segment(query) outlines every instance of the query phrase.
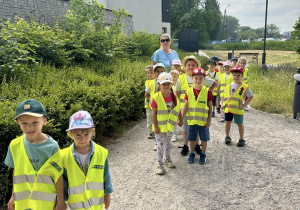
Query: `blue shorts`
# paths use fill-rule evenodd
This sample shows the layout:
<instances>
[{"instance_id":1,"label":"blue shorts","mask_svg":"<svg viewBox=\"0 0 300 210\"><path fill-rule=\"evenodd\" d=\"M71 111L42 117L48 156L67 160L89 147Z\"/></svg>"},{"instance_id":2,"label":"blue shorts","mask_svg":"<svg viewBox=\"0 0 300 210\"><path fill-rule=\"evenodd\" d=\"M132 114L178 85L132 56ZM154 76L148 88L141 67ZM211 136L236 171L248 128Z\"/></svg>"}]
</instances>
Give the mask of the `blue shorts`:
<instances>
[{"instance_id":1,"label":"blue shorts","mask_svg":"<svg viewBox=\"0 0 300 210\"><path fill-rule=\"evenodd\" d=\"M232 121L234 118L234 122L237 124L243 124L243 115L231 114L233 113L227 112L229 113L225 113L225 118L224 116L225 121Z\"/></svg>"},{"instance_id":2,"label":"blue shorts","mask_svg":"<svg viewBox=\"0 0 300 210\"><path fill-rule=\"evenodd\" d=\"M200 139L202 141L206 142L210 140L209 129L210 128L205 128L205 126L193 125L188 125L187 138L188 141L196 141L197 133L199 133Z\"/></svg>"}]
</instances>

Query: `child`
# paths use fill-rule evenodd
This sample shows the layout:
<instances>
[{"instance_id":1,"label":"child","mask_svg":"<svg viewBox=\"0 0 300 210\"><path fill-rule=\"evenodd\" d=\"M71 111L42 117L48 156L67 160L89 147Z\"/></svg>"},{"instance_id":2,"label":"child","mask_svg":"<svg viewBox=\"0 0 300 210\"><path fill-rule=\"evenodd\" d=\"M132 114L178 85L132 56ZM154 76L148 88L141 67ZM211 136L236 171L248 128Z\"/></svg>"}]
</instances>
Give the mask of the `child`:
<instances>
[{"instance_id":1,"label":"child","mask_svg":"<svg viewBox=\"0 0 300 210\"><path fill-rule=\"evenodd\" d=\"M232 73L233 82L226 86L223 105L222 109L224 109L225 115L225 132L226 136L225 140L225 144L230 144L232 139L229 137L231 126L232 120L234 117L234 121L238 126L240 138L237 144L238 147L243 147L245 143L244 136L243 116L244 114L244 107L248 105L253 98L253 94L248 85L242 82L243 74L243 68L239 66L235 66L230 72ZM243 103L245 96L247 97L247 100Z\"/></svg>"},{"instance_id":2,"label":"child","mask_svg":"<svg viewBox=\"0 0 300 210\"><path fill-rule=\"evenodd\" d=\"M103 209L103 202L106 209L110 206L110 195L113 191L110 171L107 158L108 154L108 150L95 143L91 139L95 134L95 130L92 118L89 112L85 111L79 111L71 116L69 122L69 128L66 130L69 137L75 141L70 147L61 150L61 154L65 171L64 172L65 190L65 196L68 201L68 205L70 209Z\"/></svg>"},{"instance_id":3,"label":"child","mask_svg":"<svg viewBox=\"0 0 300 210\"><path fill-rule=\"evenodd\" d=\"M150 139L155 138L152 129L152 110L150 108L149 102L149 98L145 98L145 105L147 120L147 128L148 134L147 138ZM153 70L153 66L149 65L150 66L146 66L145 70L146 76L148 80L145 81L145 90L149 85L150 81L155 79L155 76Z\"/></svg>"},{"instance_id":4,"label":"child","mask_svg":"<svg viewBox=\"0 0 300 210\"><path fill-rule=\"evenodd\" d=\"M188 88L195 86L192 77L192 73L195 68L200 68L201 66L200 62L195 56L191 55L192 56L187 56L184 58L182 63L185 67L187 73L179 76L179 79L175 86L176 94L180 101L181 107L182 109L185 103L185 94ZM182 156L186 156L189 152L188 143L187 138L186 140L188 126L186 116L183 120L183 124L182 128L183 134L183 138L184 144L182 148L181 154ZM212 79L208 78L204 81L204 86L210 87L210 91L211 90L216 87L217 87L217 83ZM196 154L200 154L201 149L199 144L196 144L195 148Z\"/></svg>"},{"instance_id":5,"label":"child","mask_svg":"<svg viewBox=\"0 0 300 210\"><path fill-rule=\"evenodd\" d=\"M243 83L248 84L249 73L248 68L246 68L247 61L245 57L241 57L240 59L239 57L238 64L238 65L242 67L244 69L243 80L242 78ZM245 106L244 109L245 111L249 111L249 107L247 106Z\"/></svg>"},{"instance_id":6,"label":"child","mask_svg":"<svg viewBox=\"0 0 300 210\"><path fill-rule=\"evenodd\" d=\"M178 80L179 76L179 72L176 70L172 70L169 72L172 77L173 84L172 89L174 93L175 91L175 86ZM177 127L175 124L173 135L171 139L172 142L176 142L177 140Z\"/></svg>"},{"instance_id":7,"label":"child","mask_svg":"<svg viewBox=\"0 0 300 210\"><path fill-rule=\"evenodd\" d=\"M205 164L207 159L206 153L207 147L207 143L210 139L209 134L209 129L211 121L212 109L212 104L213 96L211 91L206 87L202 85L204 81L206 76L205 70L201 68L197 68L193 70L192 76L194 83L194 87L189 88L186 92L185 97L185 102L183 110L183 116L187 116L188 128L188 133L187 138L189 142L190 150L190 154L188 160L189 163L194 163L195 155L195 151L193 150L195 147L197 135L199 134L201 142L202 150L200 153L199 164Z\"/></svg>"},{"instance_id":8,"label":"child","mask_svg":"<svg viewBox=\"0 0 300 210\"><path fill-rule=\"evenodd\" d=\"M29 99L19 104L14 118L20 126L23 133L23 135L11 141L4 164L13 169L13 184L12 195L8 204L8 209L24 210L25 209L44 209L48 210L59 209L66 209L67 207L64 201L63 194L62 162L61 161L58 143L46 134L42 133L42 128L47 124L47 114L43 105L39 102L33 99Z\"/></svg>"},{"instance_id":9,"label":"child","mask_svg":"<svg viewBox=\"0 0 300 210\"><path fill-rule=\"evenodd\" d=\"M145 90L145 100L149 100L149 104L151 110L152 109L151 105L152 97L157 91L158 93L158 86L157 79L160 74L165 71L164 65L162 63L158 63L153 66L153 70L155 79L150 81L148 84L148 85ZM156 151L157 147L155 142L154 151ZM154 133L153 134L151 138L155 138ZM152 115L152 110L151 113Z\"/></svg>"},{"instance_id":10,"label":"child","mask_svg":"<svg viewBox=\"0 0 300 210\"><path fill-rule=\"evenodd\" d=\"M177 70L180 74L181 72L181 65L182 65L180 60L178 59L174 59L172 62L171 69L173 70Z\"/></svg>"},{"instance_id":11,"label":"child","mask_svg":"<svg viewBox=\"0 0 300 210\"><path fill-rule=\"evenodd\" d=\"M213 59L209 60L208 65L208 69L209 69L206 73L207 77L210 78L214 79L218 84L219 78L219 72L215 72L216 64L215 60L211 60ZM217 88L218 87L214 88L212 92L214 97L213 102L212 100L213 109L212 113L212 117L215 117L216 102L217 98Z\"/></svg>"},{"instance_id":12,"label":"child","mask_svg":"<svg viewBox=\"0 0 300 210\"><path fill-rule=\"evenodd\" d=\"M231 59L231 68L235 68L233 67L237 66L238 58L235 57Z\"/></svg>"},{"instance_id":13,"label":"child","mask_svg":"<svg viewBox=\"0 0 300 210\"><path fill-rule=\"evenodd\" d=\"M157 152L158 164L156 172L158 175L162 175L166 172L163 167L163 164L170 168L175 168L176 166L172 162L170 156L170 140L173 133L174 127L176 124L179 116L179 120L178 125L182 126L182 117L180 111L180 106L179 101L173 92L171 85L173 84L171 75L165 72L160 74L158 78L159 88L160 91L154 95L151 103L153 124L157 146Z\"/></svg>"},{"instance_id":14,"label":"child","mask_svg":"<svg viewBox=\"0 0 300 210\"><path fill-rule=\"evenodd\" d=\"M221 104L223 104L225 92L225 87L232 82L233 82L232 76L230 72L231 68L230 70L231 65L230 61L227 61L223 63L223 68L225 73L220 75L220 81L218 87L218 91L220 94L221 100ZM221 111L221 117L220 122L225 122L224 117L224 112L222 108Z\"/></svg>"},{"instance_id":15,"label":"child","mask_svg":"<svg viewBox=\"0 0 300 210\"><path fill-rule=\"evenodd\" d=\"M218 89L217 93L216 106L217 113L221 114L221 107L220 109L221 105L221 99L220 94ZM224 75L223 64L222 62L221 62L218 63L219 73L219 78L223 73ZM218 87L220 83L219 81L218 85Z\"/></svg>"}]
</instances>

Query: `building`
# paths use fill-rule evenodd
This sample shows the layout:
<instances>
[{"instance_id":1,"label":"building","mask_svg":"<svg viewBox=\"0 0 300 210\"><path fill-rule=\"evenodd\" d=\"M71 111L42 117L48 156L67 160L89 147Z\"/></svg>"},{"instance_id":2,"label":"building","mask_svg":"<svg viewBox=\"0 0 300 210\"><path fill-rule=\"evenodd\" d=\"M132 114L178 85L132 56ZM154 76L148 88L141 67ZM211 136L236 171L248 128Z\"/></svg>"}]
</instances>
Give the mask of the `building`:
<instances>
[{"instance_id":1,"label":"building","mask_svg":"<svg viewBox=\"0 0 300 210\"><path fill-rule=\"evenodd\" d=\"M103 5L106 10L105 18L104 16L105 23L109 26L112 23L113 17L112 9L117 9L122 7L129 12L129 16L124 20L124 32L131 35L135 31L139 31L143 29L153 34L170 33L171 32L170 23L170 0L96 0ZM9 19L13 20L15 16L21 17L28 21L33 17L41 24L46 23L50 25L54 24L58 17L63 20L66 13L70 8L69 6L70 0L0 0L0 19L6 20Z\"/></svg>"}]
</instances>

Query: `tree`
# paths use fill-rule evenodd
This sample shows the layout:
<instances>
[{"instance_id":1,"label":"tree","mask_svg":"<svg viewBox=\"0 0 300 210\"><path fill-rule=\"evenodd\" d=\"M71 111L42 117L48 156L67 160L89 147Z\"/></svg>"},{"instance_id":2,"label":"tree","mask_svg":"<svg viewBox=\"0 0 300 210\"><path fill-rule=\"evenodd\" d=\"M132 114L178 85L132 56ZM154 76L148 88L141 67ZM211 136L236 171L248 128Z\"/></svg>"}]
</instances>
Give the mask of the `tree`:
<instances>
[{"instance_id":1,"label":"tree","mask_svg":"<svg viewBox=\"0 0 300 210\"><path fill-rule=\"evenodd\" d=\"M278 38L280 37L280 31L279 27L274 24L268 24L267 27L267 37Z\"/></svg>"},{"instance_id":2,"label":"tree","mask_svg":"<svg viewBox=\"0 0 300 210\"><path fill-rule=\"evenodd\" d=\"M236 17L231 16L227 16L227 29L228 37L231 38L238 38L238 32L237 34L238 30L239 26L240 26L239 21Z\"/></svg>"},{"instance_id":3,"label":"tree","mask_svg":"<svg viewBox=\"0 0 300 210\"><path fill-rule=\"evenodd\" d=\"M299 17L295 24L293 28L295 29L292 33L292 38L298 40L300 40L300 15ZM300 54L300 46L298 46L296 51L297 51L298 54Z\"/></svg>"}]
</instances>

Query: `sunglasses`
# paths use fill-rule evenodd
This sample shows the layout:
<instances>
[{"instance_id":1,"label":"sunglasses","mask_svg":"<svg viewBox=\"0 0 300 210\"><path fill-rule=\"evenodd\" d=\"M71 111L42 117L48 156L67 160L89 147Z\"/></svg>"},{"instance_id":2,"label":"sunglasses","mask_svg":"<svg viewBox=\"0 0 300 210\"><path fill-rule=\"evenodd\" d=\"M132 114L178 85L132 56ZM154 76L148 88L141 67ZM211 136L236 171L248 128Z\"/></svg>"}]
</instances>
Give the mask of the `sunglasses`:
<instances>
[{"instance_id":1,"label":"sunglasses","mask_svg":"<svg viewBox=\"0 0 300 210\"><path fill-rule=\"evenodd\" d=\"M166 42L170 42L170 39L163 39L159 42L163 43Z\"/></svg>"}]
</instances>

